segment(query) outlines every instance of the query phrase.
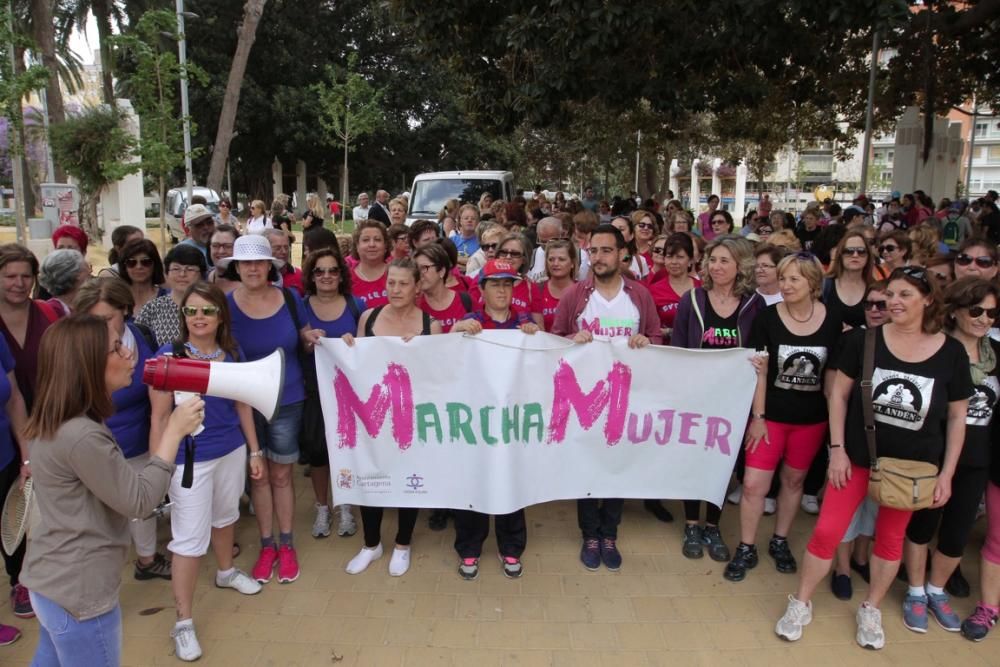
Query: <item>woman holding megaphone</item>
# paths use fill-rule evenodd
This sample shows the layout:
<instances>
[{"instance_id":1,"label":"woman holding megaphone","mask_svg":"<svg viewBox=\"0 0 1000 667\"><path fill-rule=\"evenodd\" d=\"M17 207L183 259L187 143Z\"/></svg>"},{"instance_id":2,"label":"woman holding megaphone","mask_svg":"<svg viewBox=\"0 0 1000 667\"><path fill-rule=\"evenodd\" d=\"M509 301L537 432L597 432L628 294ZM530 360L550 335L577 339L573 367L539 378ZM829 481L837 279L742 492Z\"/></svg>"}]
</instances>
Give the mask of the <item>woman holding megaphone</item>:
<instances>
[{"instance_id":1,"label":"woman holding megaphone","mask_svg":"<svg viewBox=\"0 0 1000 667\"><path fill-rule=\"evenodd\" d=\"M114 411L112 393L131 384L136 359L107 319L84 314L60 320L48 329L40 342L38 383L34 406L24 434L30 445L34 493L39 519L30 531L25 568L20 580L30 589L31 601L40 624L40 635L33 665L119 665L122 644L121 617L118 594L130 539L129 518L149 516L167 492L180 440L195 429L204 417L205 402L197 398L185 402L171 414L158 439L150 441L148 462L139 473L132 469L104 422Z\"/></svg>"},{"instance_id":2,"label":"woman holding megaphone","mask_svg":"<svg viewBox=\"0 0 1000 667\"><path fill-rule=\"evenodd\" d=\"M170 485L172 539L167 548L174 554L172 583L176 604L177 621L172 631L177 657L186 662L202 656L192 620L193 599L200 561L211 545L218 566L214 584L220 588L232 588L247 596L260 592L262 585L233 565L234 526L239 517L239 503L244 487L248 446L251 480L260 480L264 473L263 453L258 444L251 407L245 403L214 396L205 396L204 430L197 434L193 455L193 471L190 487L184 488L182 470L189 454L184 447L179 450L176 461L178 468L172 477ZM230 314L226 296L218 286L198 281L187 289L181 300L180 339L162 347L157 354L216 362L243 361L242 352L232 336ZM151 439L155 439L167 423L173 402L173 393L149 388L152 411Z\"/></svg>"}]
</instances>

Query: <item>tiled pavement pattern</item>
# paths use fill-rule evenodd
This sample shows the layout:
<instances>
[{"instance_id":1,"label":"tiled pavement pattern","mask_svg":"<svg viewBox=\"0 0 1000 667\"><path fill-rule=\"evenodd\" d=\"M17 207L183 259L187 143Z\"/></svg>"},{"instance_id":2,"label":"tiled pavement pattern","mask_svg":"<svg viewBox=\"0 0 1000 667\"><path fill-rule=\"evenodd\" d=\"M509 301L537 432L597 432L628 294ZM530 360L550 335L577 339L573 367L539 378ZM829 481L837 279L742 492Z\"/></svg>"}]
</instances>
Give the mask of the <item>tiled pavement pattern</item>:
<instances>
[{"instance_id":1,"label":"tiled pavement pattern","mask_svg":"<svg viewBox=\"0 0 1000 667\"><path fill-rule=\"evenodd\" d=\"M195 602L195 625L205 654L198 664L235 666L298 665L405 667L432 665L507 666L774 665L1000 665L1000 630L979 645L945 632L932 622L928 635L917 635L903 628L899 606L905 588L897 582L883 611L888 646L878 653L861 649L854 643L854 614L865 586L856 575L854 602L838 602L824 585L815 600L815 618L800 642L792 646L776 638L772 629L797 578L775 572L765 546L774 519L765 517L760 528L761 564L737 585L722 579L723 565L706 558L695 562L682 557L679 524L660 524L635 501L627 502L619 542L625 561L620 573L586 572L577 560L580 543L574 502L554 502L528 509L529 536L522 580L504 579L491 540L486 543L479 580L467 582L458 578L452 526L440 534L429 530L422 510L414 540L412 568L403 578L389 577L388 554L361 575L348 576L342 568L361 546L361 537L313 539L309 533L313 515L310 483L299 474L295 477L298 502L296 541L302 572L299 580L289 585L267 584L260 595L249 597L214 587L214 565L204 560ZM135 582L130 564L123 574L124 665L179 665L169 633L173 623L172 595L168 581ZM16 644L0 648L0 666L28 665L37 640L36 621L14 619L7 604L1 605L0 622L18 625L25 634ZM257 553L256 522L244 512L237 529L243 552L237 563L249 572ZM973 598L954 601L963 618L975 603L979 558L968 555L962 567L974 587ZM790 541L799 556L814 519L800 515ZM723 517L723 532L732 547L739 511L728 505ZM382 529L388 547L395 530L395 512L388 511ZM982 542L983 522L976 528L969 554ZM161 545L167 537L167 523L162 523ZM679 517L679 502L667 505Z\"/></svg>"}]
</instances>

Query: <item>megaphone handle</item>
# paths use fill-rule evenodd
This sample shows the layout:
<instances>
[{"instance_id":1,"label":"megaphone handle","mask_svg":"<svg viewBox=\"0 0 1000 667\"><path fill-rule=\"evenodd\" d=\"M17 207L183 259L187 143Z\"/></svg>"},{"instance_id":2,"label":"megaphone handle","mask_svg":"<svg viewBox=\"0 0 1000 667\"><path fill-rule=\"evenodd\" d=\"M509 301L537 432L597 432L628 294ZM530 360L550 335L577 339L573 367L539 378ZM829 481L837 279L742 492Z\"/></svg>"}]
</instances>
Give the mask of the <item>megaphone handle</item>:
<instances>
[{"instance_id":1,"label":"megaphone handle","mask_svg":"<svg viewBox=\"0 0 1000 667\"><path fill-rule=\"evenodd\" d=\"M174 399L175 407L188 400L189 399L200 396L196 392L174 391ZM199 435L204 429L204 425L199 425L192 433L191 435Z\"/></svg>"}]
</instances>

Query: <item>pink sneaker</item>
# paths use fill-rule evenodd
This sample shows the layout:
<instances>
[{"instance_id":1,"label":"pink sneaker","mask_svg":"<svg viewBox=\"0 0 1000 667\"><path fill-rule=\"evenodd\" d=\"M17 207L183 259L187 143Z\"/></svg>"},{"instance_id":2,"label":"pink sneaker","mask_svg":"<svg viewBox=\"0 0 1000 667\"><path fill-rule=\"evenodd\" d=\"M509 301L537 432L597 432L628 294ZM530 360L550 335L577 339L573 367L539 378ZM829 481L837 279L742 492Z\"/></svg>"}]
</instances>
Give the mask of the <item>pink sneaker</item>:
<instances>
[{"instance_id":1,"label":"pink sneaker","mask_svg":"<svg viewBox=\"0 0 1000 667\"><path fill-rule=\"evenodd\" d=\"M276 547L272 546L263 547L256 563L252 569L252 577L259 583L267 583L271 580L274 568L278 558L278 553Z\"/></svg>"},{"instance_id":2,"label":"pink sneaker","mask_svg":"<svg viewBox=\"0 0 1000 667\"><path fill-rule=\"evenodd\" d=\"M36 617L31 604L28 589L19 583L11 589L11 604L14 615L19 618L28 619Z\"/></svg>"},{"instance_id":3,"label":"pink sneaker","mask_svg":"<svg viewBox=\"0 0 1000 667\"><path fill-rule=\"evenodd\" d=\"M289 545L281 545L278 551L278 583L290 583L295 581L299 576L300 572L295 549Z\"/></svg>"},{"instance_id":4,"label":"pink sneaker","mask_svg":"<svg viewBox=\"0 0 1000 667\"><path fill-rule=\"evenodd\" d=\"M21 636L21 631L12 626L0 624L0 646L4 646L9 645L17 641Z\"/></svg>"}]
</instances>

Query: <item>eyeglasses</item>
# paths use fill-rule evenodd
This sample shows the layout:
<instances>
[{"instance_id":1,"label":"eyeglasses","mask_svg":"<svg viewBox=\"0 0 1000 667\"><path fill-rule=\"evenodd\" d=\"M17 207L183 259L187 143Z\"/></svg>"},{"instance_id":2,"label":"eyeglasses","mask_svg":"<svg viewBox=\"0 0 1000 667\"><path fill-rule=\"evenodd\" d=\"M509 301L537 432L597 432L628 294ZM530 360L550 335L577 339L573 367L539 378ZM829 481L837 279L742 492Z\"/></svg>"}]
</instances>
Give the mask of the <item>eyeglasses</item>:
<instances>
[{"instance_id":1,"label":"eyeglasses","mask_svg":"<svg viewBox=\"0 0 1000 667\"><path fill-rule=\"evenodd\" d=\"M219 208L231 208L230 205L224 202L221 202L218 204Z\"/></svg>"},{"instance_id":2,"label":"eyeglasses","mask_svg":"<svg viewBox=\"0 0 1000 667\"><path fill-rule=\"evenodd\" d=\"M890 244L886 244L878 246L878 250L880 254L884 254L887 252L894 252L899 250L899 246Z\"/></svg>"},{"instance_id":3,"label":"eyeglasses","mask_svg":"<svg viewBox=\"0 0 1000 667\"><path fill-rule=\"evenodd\" d=\"M665 247L659 246L652 248L651 253L654 255L664 255L666 251L665 252Z\"/></svg>"},{"instance_id":4,"label":"eyeglasses","mask_svg":"<svg viewBox=\"0 0 1000 667\"><path fill-rule=\"evenodd\" d=\"M190 306L186 305L181 308L182 313L186 316L191 317L196 316L200 312L205 316L215 316L219 314L219 307L213 305L199 306Z\"/></svg>"},{"instance_id":5,"label":"eyeglasses","mask_svg":"<svg viewBox=\"0 0 1000 667\"><path fill-rule=\"evenodd\" d=\"M986 256L981 256L973 257L967 254L961 253L955 259L955 264L962 266L969 266L974 262L977 267L985 269L994 267L996 263L992 257Z\"/></svg>"},{"instance_id":6,"label":"eyeglasses","mask_svg":"<svg viewBox=\"0 0 1000 667\"><path fill-rule=\"evenodd\" d=\"M761 264L756 264L755 269L759 271L776 269L776 264L771 264L763 263Z\"/></svg>"},{"instance_id":7,"label":"eyeglasses","mask_svg":"<svg viewBox=\"0 0 1000 667\"><path fill-rule=\"evenodd\" d=\"M152 267L154 263L152 259L147 257L148 258L131 258L125 261L125 266L128 268L135 268L140 265L145 268Z\"/></svg>"},{"instance_id":8,"label":"eyeglasses","mask_svg":"<svg viewBox=\"0 0 1000 667\"><path fill-rule=\"evenodd\" d=\"M432 264L417 264L420 273L425 273L430 270L437 268Z\"/></svg>"},{"instance_id":9,"label":"eyeglasses","mask_svg":"<svg viewBox=\"0 0 1000 667\"><path fill-rule=\"evenodd\" d=\"M124 344L120 339L116 339L114 343L113 349L107 352L108 356L109 355L117 353L122 359L127 359L131 357L131 351Z\"/></svg>"},{"instance_id":10,"label":"eyeglasses","mask_svg":"<svg viewBox=\"0 0 1000 667\"><path fill-rule=\"evenodd\" d=\"M341 274L341 270L339 267L335 267L325 268L317 267L313 269L312 274L314 277L333 276L338 276Z\"/></svg>"},{"instance_id":11,"label":"eyeglasses","mask_svg":"<svg viewBox=\"0 0 1000 667\"><path fill-rule=\"evenodd\" d=\"M995 320L1000 314L1000 307L996 307L988 309L978 306L972 306L968 308L969 315L974 319L978 318L985 313L990 320Z\"/></svg>"},{"instance_id":12,"label":"eyeglasses","mask_svg":"<svg viewBox=\"0 0 1000 667\"><path fill-rule=\"evenodd\" d=\"M868 254L868 249L865 247L857 248L859 247L845 247L842 252L844 256L855 256L859 257L864 256Z\"/></svg>"},{"instance_id":13,"label":"eyeglasses","mask_svg":"<svg viewBox=\"0 0 1000 667\"><path fill-rule=\"evenodd\" d=\"M514 250L501 250L496 253L496 256L500 258L519 259L523 258L524 255L523 252Z\"/></svg>"},{"instance_id":14,"label":"eyeglasses","mask_svg":"<svg viewBox=\"0 0 1000 667\"><path fill-rule=\"evenodd\" d=\"M887 300L864 300L864 307L865 311L874 309L880 312L885 312L887 309Z\"/></svg>"},{"instance_id":15,"label":"eyeglasses","mask_svg":"<svg viewBox=\"0 0 1000 667\"><path fill-rule=\"evenodd\" d=\"M728 221L723 218L717 218L712 220L711 219L711 224L724 224L728 225Z\"/></svg>"},{"instance_id":16,"label":"eyeglasses","mask_svg":"<svg viewBox=\"0 0 1000 667\"><path fill-rule=\"evenodd\" d=\"M757 233L761 236L767 236L773 233L773 229L769 227L759 227Z\"/></svg>"},{"instance_id":17,"label":"eyeglasses","mask_svg":"<svg viewBox=\"0 0 1000 667\"><path fill-rule=\"evenodd\" d=\"M481 244L481 248L485 252L492 251L496 249L498 245L497 243L493 243L489 244Z\"/></svg>"},{"instance_id":18,"label":"eyeglasses","mask_svg":"<svg viewBox=\"0 0 1000 667\"><path fill-rule=\"evenodd\" d=\"M218 243L214 242L210 244L210 248L217 251L220 250L231 251L234 247L234 243Z\"/></svg>"},{"instance_id":19,"label":"eyeglasses","mask_svg":"<svg viewBox=\"0 0 1000 667\"><path fill-rule=\"evenodd\" d=\"M199 267L193 266L188 266L172 264L167 273L179 275L186 275L190 273L200 274L201 270Z\"/></svg>"}]
</instances>

